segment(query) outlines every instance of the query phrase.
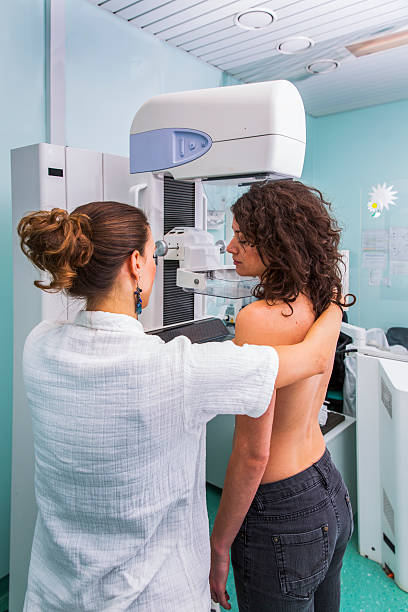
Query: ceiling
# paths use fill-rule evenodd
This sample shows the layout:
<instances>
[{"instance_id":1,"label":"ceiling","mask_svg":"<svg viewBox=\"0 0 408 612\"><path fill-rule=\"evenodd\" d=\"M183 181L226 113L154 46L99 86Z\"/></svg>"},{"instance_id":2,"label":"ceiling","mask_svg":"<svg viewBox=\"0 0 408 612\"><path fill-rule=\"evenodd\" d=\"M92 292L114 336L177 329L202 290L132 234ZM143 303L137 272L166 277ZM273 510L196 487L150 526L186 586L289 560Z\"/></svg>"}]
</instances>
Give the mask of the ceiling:
<instances>
[{"instance_id":1,"label":"ceiling","mask_svg":"<svg viewBox=\"0 0 408 612\"><path fill-rule=\"evenodd\" d=\"M344 47L350 43L385 35L401 29L408 29L408 0L277 0L260 2L249 0L88 0L93 4L128 22L131 26L139 28L230 74L245 83L282 79L288 79L295 83L302 95L306 109L314 117L408 98L408 45L357 58ZM275 22L268 29L246 30L234 24L235 14L251 8L272 9L276 16ZM308 36L316 43L311 49L291 56L277 52L278 43L292 36ZM333 59L341 63L335 71L323 74L311 74L306 69L307 64L320 59Z\"/></svg>"}]
</instances>

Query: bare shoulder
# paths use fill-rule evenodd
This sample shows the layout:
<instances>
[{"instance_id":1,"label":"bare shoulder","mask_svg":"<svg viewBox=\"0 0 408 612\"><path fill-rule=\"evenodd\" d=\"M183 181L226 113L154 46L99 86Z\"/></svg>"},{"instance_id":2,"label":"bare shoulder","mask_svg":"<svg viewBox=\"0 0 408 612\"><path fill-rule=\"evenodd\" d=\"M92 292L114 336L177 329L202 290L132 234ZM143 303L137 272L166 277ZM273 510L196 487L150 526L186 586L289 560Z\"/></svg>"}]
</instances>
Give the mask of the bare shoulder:
<instances>
[{"instance_id":1,"label":"bare shoulder","mask_svg":"<svg viewBox=\"0 0 408 612\"><path fill-rule=\"evenodd\" d=\"M239 312L236 322L236 343L241 344L245 343L260 344L290 344L302 341L305 335L315 319L312 305L305 296L299 296L292 305L293 313L289 306L282 302L270 305L263 300L259 300L250 304Z\"/></svg>"},{"instance_id":2,"label":"bare shoulder","mask_svg":"<svg viewBox=\"0 0 408 612\"><path fill-rule=\"evenodd\" d=\"M272 319L279 318L281 315L282 305L278 304L270 306L263 300L258 300L251 303L239 311L236 321L236 325L241 326L246 326L255 324L259 325L268 322Z\"/></svg>"},{"instance_id":3,"label":"bare shoulder","mask_svg":"<svg viewBox=\"0 0 408 612\"><path fill-rule=\"evenodd\" d=\"M235 340L237 344L270 344L269 337L271 329L278 326L278 322L281 316L281 305L268 306L264 300L259 300L250 304L241 310L237 317L235 327Z\"/></svg>"}]
</instances>

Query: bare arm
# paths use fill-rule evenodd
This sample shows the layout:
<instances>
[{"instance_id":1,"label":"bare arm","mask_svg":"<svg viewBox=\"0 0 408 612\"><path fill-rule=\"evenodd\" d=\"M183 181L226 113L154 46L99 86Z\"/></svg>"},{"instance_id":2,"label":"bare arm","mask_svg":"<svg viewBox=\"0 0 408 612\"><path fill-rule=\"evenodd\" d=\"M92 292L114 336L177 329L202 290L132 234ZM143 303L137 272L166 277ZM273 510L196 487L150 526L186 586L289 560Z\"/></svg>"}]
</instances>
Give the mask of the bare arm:
<instances>
[{"instance_id":1,"label":"bare arm","mask_svg":"<svg viewBox=\"0 0 408 612\"><path fill-rule=\"evenodd\" d=\"M303 341L293 345L279 345L274 347L279 354L279 370L274 388L281 388L303 379L325 372L330 365L333 358L333 350L340 332L342 313L337 305L331 304L315 322L307 333ZM264 344L261 332L256 330L256 320L249 309L243 309L237 318L235 343L241 345L246 343L257 344Z\"/></svg>"},{"instance_id":2,"label":"bare arm","mask_svg":"<svg viewBox=\"0 0 408 612\"><path fill-rule=\"evenodd\" d=\"M322 374L332 367L333 355L333 349L339 336L342 317L342 311L337 305L331 304L320 316L309 330L302 342L295 345L275 347L279 356L279 370L275 385L277 389L317 374Z\"/></svg>"}]
</instances>

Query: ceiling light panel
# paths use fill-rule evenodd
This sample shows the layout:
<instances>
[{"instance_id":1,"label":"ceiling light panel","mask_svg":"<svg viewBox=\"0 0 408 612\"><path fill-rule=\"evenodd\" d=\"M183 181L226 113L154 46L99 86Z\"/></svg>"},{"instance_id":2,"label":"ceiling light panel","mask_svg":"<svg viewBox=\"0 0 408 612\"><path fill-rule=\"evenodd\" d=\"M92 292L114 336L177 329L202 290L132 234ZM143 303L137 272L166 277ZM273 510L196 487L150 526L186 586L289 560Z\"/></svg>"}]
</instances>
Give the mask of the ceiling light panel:
<instances>
[{"instance_id":1,"label":"ceiling light panel","mask_svg":"<svg viewBox=\"0 0 408 612\"><path fill-rule=\"evenodd\" d=\"M261 79L265 77L272 80L282 78L282 74L289 80L305 76L305 64L309 64L322 58L334 58L342 63L342 68L345 63L355 60L343 45L349 40L347 36L342 38L336 39L335 43L328 42L317 45L307 52L307 61L305 56L293 55L282 55L277 53L267 59L260 61L254 62L250 65L242 66L232 69L229 73L241 80L248 82L252 81L254 77Z\"/></svg>"},{"instance_id":2,"label":"ceiling light panel","mask_svg":"<svg viewBox=\"0 0 408 612\"><path fill-rule=\"evenodd\" d=\"M127 7L132 4L136 3L131 1L133 0L108 0L106 3L106 1L100 4L101 8L108 10L112 12L115 12ZM101 2L101 0L98 1Z\"/></svg>"},{"instance_id":3,"label":"ceiling light panel","mask_svg":"<svg viewBox=\"0 0 408 612\"><path fill-rule=\"evenodd\" d=\"M277 20L269 30L246 30L235 27L231 28L234 24L234 19L230 17L196 31L195 33L190 33L184 36L172 39L174 43L190 50L194 49L196 55L201 55L203 51L206 53L228 48L237 44L250 45L252 41L260 39L267 39L278 30L282 32L289 25L285 19L296 16L296 11L293 7L293 5L289 8L284 0L280 0L279 2L263 3L263 7L274 11L276 15ZM313 5L315 5L322 0L313 0ZM304 30L299 33L304 34ZM304 4L304 1L298 4Z\"/></svg>"},{"instance_id":4,"label":"ceiling light panel","mask_svg":"<svg viewBox=\"0 0 408 612\"><path fill-rule=\"evenodd\" d=\"M242 0L232 3L225 0L207 0L198 2L190 0L173 0L173 1L155 10L141 15L132 19L132 24L142 28L164 39L193 30L197 30L202 27L210 23L213 23L224 17L228 17L232 18L237 11L236 5L240 11L253 7L254 0Z\"/></svg>"},{"instance_id":5,"label":"ceiling light panel","mask_svg":"<svg viewBox=\"0 0 408 612\"><path fill-rule=\"evenodd\" d=\"M241 0L238 2L220 2L216 0L214 4L214 8L210 10L208 5L213 4L213 0L208 0L197 7L197 13L201 12L193 20L188 23L174 23L169 22L165 24L165 30L156 33L157 35L165 41L169 41L174 44L172 41L182 34L188 32L194 36L203 35L203 29L209 25L212 29L218 28L220 23L224 19L228 21L228 25L233 25L234 14L238 11L245 10L253 7L255 0Z\"/></svg>"},{"instance_id":6,"label":"ceiling light panel","mask_svg":"<svg viewBox=\"0 0 408 612\"><path fill-rule=\"evenodd\" d=\"M294 35L310 35L310 27L316 26L321 21L323 8L321 0L306 1L308 2L303 1L294 3L274 2L273 6L278 18L277 22L270 31L248 32L237 30L233 37L229 36L227 40L224 40L224 35L222 31L215 32L209 40L210 32L208 32L207 40L202 41L204 46L206 55L210 52L228 48L235 51L241 48L251 48L255 41L270 43L271 35L276 36L281 39ZM331 21L335 21L336 16L327 18ZM182 44L182 41L175 39L176 44ZM196 54L200 56L203 54L197 51ZM337 0L333 4L338 4ZM209 42L213 43L209 46Z\"/></svg>"},{"instance_id":7,"label":"ceiling light panel","mask_svg":"<svg viewBox=\"0 0 408 612\"><path fill-rule=\"evenodd\" d=\"M289 80L293 77L304 72L304 67L305 63L309 63L322 57L326 57L324 48L321 53L314 55L313 52L306 62L305 57L276 55L266 61L259 62L232 70L229 74L245 82L253 78L261 78L264 74L271 78L277 79L282 78L282 74ZM325 51L329 53L333 50L329 49Z\"/></svg>"},{"instance_id":8,"label":"ceiling light panel","mask_svg":"<svg viewBox=\"0 0 408 612\"><path fill-rule=\"evenodd\" d=\"M306 107L312 115L317 116L361 108L408 98L408 82L404 77L404 66L408 65L408 47L400 47L392 51L394 61L390 62L388 54L370 55L344 65L338 70L321 78L310 77L296 84L300 91Z\"/></svg>"},{"instance_id":9,"label":"ceiling light panel","mask_svg":"<svg viewBox=\"0 0 408 612\"><path fill-rule=\"evenodd\" d=\"M405 30L360 42L348 45L346 47L355 57L359 57L399 47L408 44L408 30Z\"/></svg>"},{"instance_id":10,"label":"ceiling light panel","mask_svg":"<svg viewBox=\"0 0 408 612\"><path fill-rule=\"evenodd\" d=\"M238 60L250 54L252 58L257 51L265 56L270 54L270 46L272 41L275 45L284 37L300 35L306 35L318 42L334 38L342 34L352 34L367 28L381 26L384 22L384 13L379 9L385 5L381 0L365 0L353 6L353 12L350 16L350 6L348 10L348 18L345 14L345 9L333 11L329 13L321 15L322 7L315 7L299 15L295 12L292 4L290 15L285 16L285 10L277 11L279 21L271 31L251 32L252 36L238 39L225 41L229 44L221 40L218 44L207 46L201 53L198 49L194 54L202 59L211 63L221 58L234 57ZM398 18L408 15L408 2L404 0L393 0L388 8L404 5L404 9L398 8L395 12ZM271 36L279 38L274 40Z\"/></svg>"},{"instance_id":11,"label":"ceiling light panel","mask_svg":"<svg viewBox=\"0 0 408 612\"><path fill-rule=\"evenodd\" d=\"M240 45L240 51L237 46L232 46L224 51L217 53L216 57L212 54L196 54L199 58L215 65L224 70L229 70L230 68L244 64L248 61L270 57L273 53L273 50L280 41L280 39L274 40L270 36L270 40L261 44L255 44L254 40L250 46L246 44L244 48ZM309 36L320 44L322 41L333 39L340 35L349 35L349 40L351 37L350 29L347 26L343 28L336 28L331 35L327 35L321 38L321 28L311 28L308 32ZM363 24L370 29L378 24L378 19L372 20L367 19ZM408 15L408 2L406 12ZM367 31L365 26L364 30Z\"/></svg>"},{"instance_id":12,"label":"ceiling light panel","mask_svg":"<svg viewBox=\"0 0 408 612\"><path fill-rule=\"evenodd\" d=\"M408 45L393 49L386 53L380 53L355 59L349 51L344 59L340 52L348 44L379 36L383 28L405 27L408 22L408 0L250 0L246 2L227 0L183 0L109 0L100 7L125 19L136 18L130 23L136 27L138 18L147 26L143 27L171 45L183 49L213 65L217 65L246 82L285 78L293 79L301 92L307 111L316 116L408 98L408 84L405 73L408 62ZM269 30L244 30L234 25L234 17L238 12L259 6L276 11L277 21ZM294 36L306 36L316 40L316 45L307 52L307 60L301 55L280 55L275 48L280 42ZM306 72L305 65L323 57L340 59L342 68L319 78ZM200 8L196 16L185 19L185 11ZM95 6L104 0L88 0Z\"/></svg>"}]
</instances>

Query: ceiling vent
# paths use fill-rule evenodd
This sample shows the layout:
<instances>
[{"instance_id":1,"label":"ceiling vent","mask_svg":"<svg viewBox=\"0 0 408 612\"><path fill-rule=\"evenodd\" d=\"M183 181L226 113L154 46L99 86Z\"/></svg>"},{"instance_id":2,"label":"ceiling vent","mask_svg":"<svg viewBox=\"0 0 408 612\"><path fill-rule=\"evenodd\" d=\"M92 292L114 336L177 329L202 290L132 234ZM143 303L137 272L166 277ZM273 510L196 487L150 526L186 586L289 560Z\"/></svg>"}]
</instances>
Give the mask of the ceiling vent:
<instances>
[{"instance_id":1,"label":"ceiling vent","mask_svg":"<svg viewBox=\"0 0 408 612\"><path fill-rule=\"evenodd\" d=\"M288 38L279 43L276 50L283 54L295 54L303 52L309 49L315 45L314 41L308 37L300 36Z\"/></svg>"},{"instance_id":2,"label":"ceiling vent","mask_svg":"<svg viewBox=\"0 0 408 612\"><path fill-rule=\"evenodd\" d=\"M316 74L321 74L331 72L338 68L340 66L340 62L332 59L321 59L313 62L308 65L306 69L309 73Z\"/></svg>"},{"instance_id":3,"label":"ceiling vent","mask_svg":"<svg viewBox=\"0 0 408 612\"><path fill-rule=\"evenodd\" d=\"M239 13L235 16L234 21L235 24L244 29L251 30L256 30L268 28L276 21L276 14L272 11L266 8L258 7L260 8L246 10Z\"/></svg>"}]
</instances>

